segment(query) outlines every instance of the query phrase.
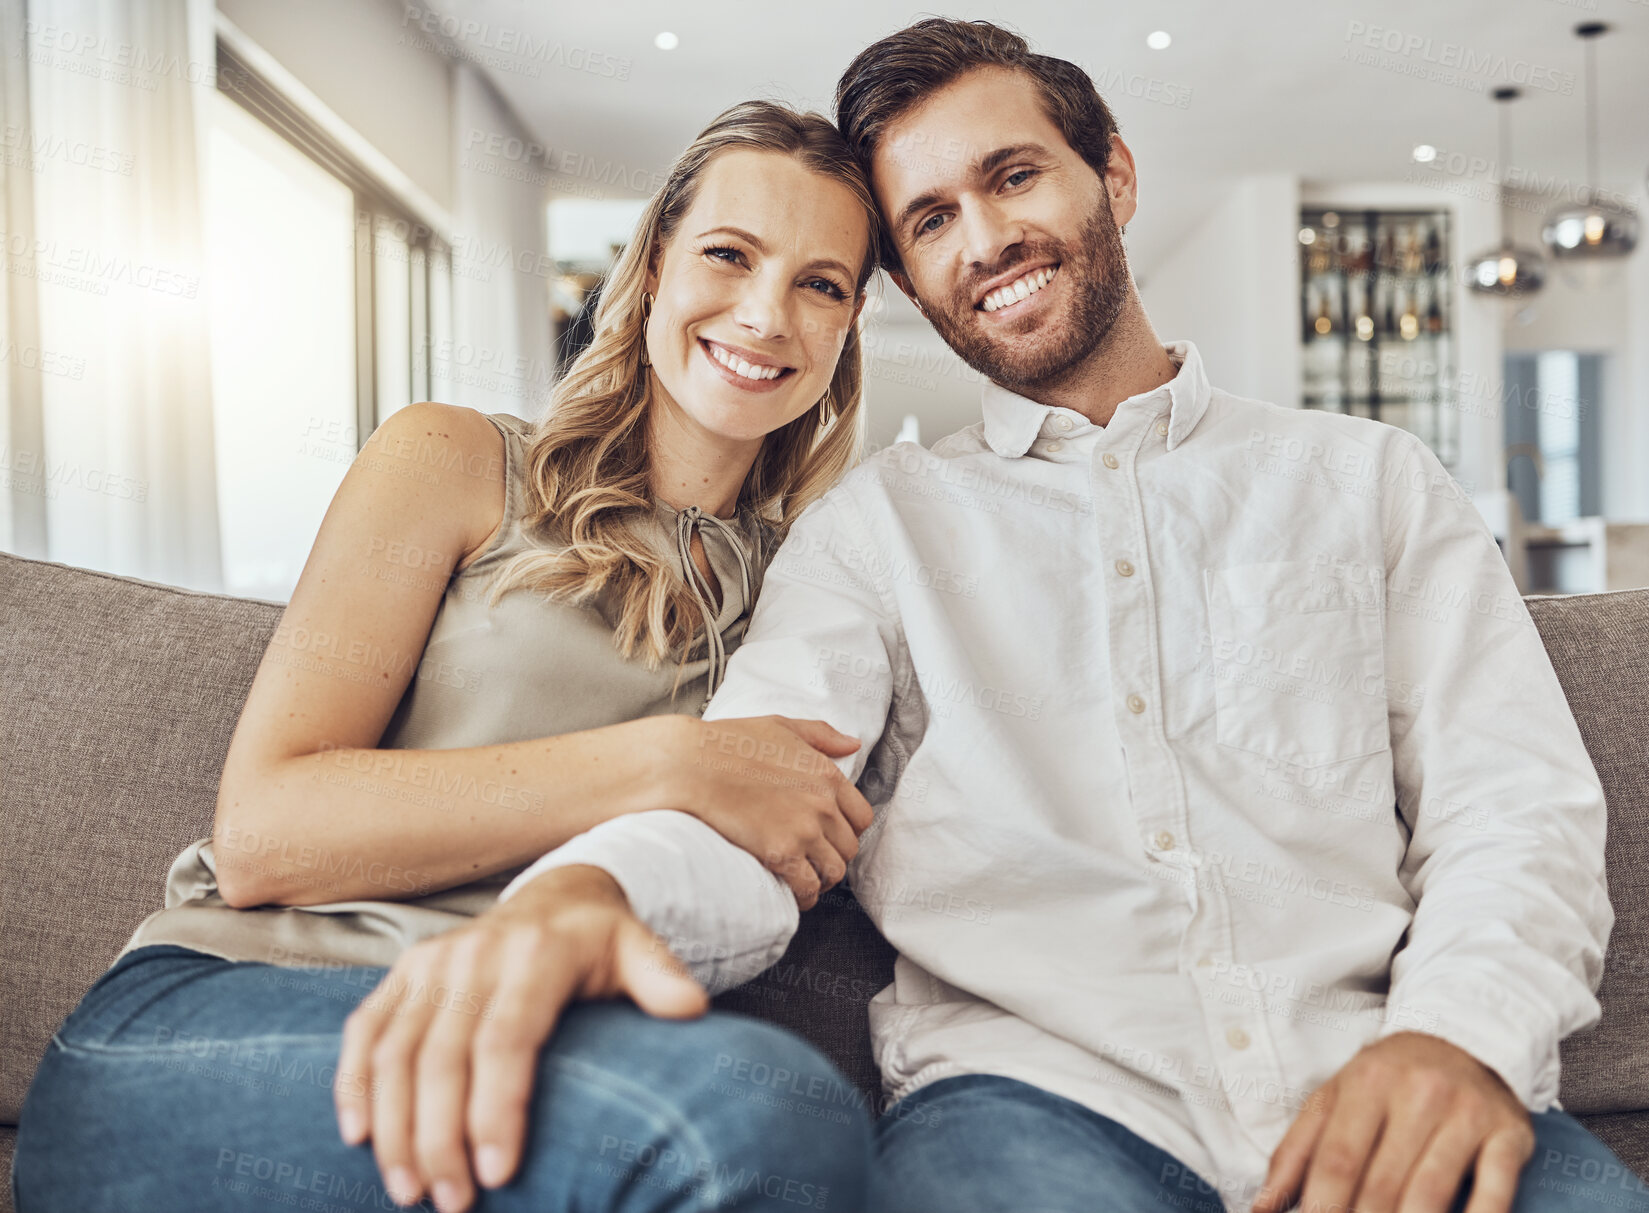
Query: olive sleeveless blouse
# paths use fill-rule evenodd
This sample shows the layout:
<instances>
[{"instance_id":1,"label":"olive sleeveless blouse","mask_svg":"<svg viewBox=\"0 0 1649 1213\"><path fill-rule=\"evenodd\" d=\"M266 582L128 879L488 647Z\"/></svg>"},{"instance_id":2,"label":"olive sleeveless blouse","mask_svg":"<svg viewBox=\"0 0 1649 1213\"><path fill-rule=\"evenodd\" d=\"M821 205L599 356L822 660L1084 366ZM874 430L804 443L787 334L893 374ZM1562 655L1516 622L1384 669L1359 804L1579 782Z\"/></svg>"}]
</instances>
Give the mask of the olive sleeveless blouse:
<instances>
[{"instance_id":1,"label":"olive sleeveless blouse","mask_svg":"<svg viewBox=\"0 0 1649 1213\"><path fill-rule=\"evenodd\" d=\"M446 749L501 744L605 726L646 716L702 713L744 631L775 537L770 527L746 506L731 520L656 502L649 531L660 553L687 582L705 617L673 695L679 650L650 672L640 660L626 661L614 647L612 626L599 597L590 606L556 602L528 589L513 590L489 607L486 590L492 574L505 560L537 543L523 531L531 423L504 413L486 415L504 436L505 514L492 544L449 580L421 661L379 743L379 749ZM211 838L192 843L170 865L162 908L139 925L120 954L151 944L173 943L233 961L259 961L295 967L327 967L345 964L389 966L406 946L456 926L489 908L523 865L470 883L405 900L360 900L302 906L230 907L218 894ZM696 528L722 594L718 609L689 549ZM533 802L504 789L498 801L504 810ZM317 868L363 859L336 860L312 847ZM416 796L415 780L397 780L399 795ZM302 849L303 839L282 840L287 853ZM379 873L388 888L396 887L392 869Z\"/></svg>"}]
</instances>

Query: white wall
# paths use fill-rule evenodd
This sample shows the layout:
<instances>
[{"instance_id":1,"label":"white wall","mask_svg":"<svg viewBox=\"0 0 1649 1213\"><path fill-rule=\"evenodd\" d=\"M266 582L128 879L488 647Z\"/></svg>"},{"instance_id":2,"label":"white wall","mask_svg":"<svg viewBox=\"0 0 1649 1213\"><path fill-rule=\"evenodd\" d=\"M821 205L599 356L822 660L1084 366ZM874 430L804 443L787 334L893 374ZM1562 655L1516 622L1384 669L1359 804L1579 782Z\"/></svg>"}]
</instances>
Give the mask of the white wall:
<instances>
[{"instance_id":1,"label":"white wall","mask_svg":"<svg viewBox=\"0 0 1649 1213\"><path fill-rule=\"evenodd\" d=\"M396 164L444 209L453 205L452 110L451 65L430 36L422 33L398 0L217 0L217 8Z\"/></svg>"},{"instance_id":2,"label":"white wall","mask_svg":"<svg viewBox=\"0 0 1649 1213\"><path fill-rule=\"evenodd\" d=\"M1618 519L1649 520L1649 226L1640 235L1640 244L1626 264L1626 347L1622 354L1621 394L1615 397L1621 407L1613 411L1604 431L1604 507L1607 516ZM1641 220L1649 217L1649 193L1640 181L1635 202Z\"/></svg>"},{"instance_id":3,"label":"white wall","mask_svg":"<svg viewBox=\"0 0 1649 1213\"><path fill-rule=\"evenodd\" d=\"M906 414L916 416L923 446L981 420L981 376L961 361L888 277L879 272L871 281L864 330L865 370L863 407L867 418L867 451L892 444Z\"/></svg>"},{"instance_id":4,"label":"white wall","mask_svg":"<svg viewBox=\"0 0 1649 1213\"><path fill-rule=\"evenodd\" d=\"M544 176L536 171L507 176L487 157L465 155L465 149L479 140L482 145L494 135L531 143L526 130L489 81L467 62L455 68L452 154L455 159L452 339L450 347L436 346L434 356L436 382L451 385L442 399L486 412L507 412L532 419L542 413L555 376L549 292L555 271L548 253L548 188Z\"/></svg>"},{"instance_id":5,"label":"white wall","mask_svg":"<svg viewBox=\"0 0 1649 1213\"><path fill-rule=\"evenodd\" d=\"M1140 282L1141 301L1162 341L1191 340L1198 348L1213 384L1233 393L1296 407L1300 397L1300 354L1298 332L1298 242L1299 184L1291 174L1267 174L1242 177L1218 200L1209 216Z\"/></svg>"}]
</instances>

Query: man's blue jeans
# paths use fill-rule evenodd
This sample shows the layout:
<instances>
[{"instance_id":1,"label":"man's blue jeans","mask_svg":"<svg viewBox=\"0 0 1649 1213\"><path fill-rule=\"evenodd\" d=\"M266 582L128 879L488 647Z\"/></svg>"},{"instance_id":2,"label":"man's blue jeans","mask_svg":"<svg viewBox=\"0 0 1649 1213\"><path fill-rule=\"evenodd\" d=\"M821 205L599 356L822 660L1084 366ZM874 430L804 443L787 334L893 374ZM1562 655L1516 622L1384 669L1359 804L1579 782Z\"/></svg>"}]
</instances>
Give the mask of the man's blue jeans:
<instances>
[{"instance_id":1,"label":"man's blue jeans","mask_svg":"<svg viewBox=\"0 0 1649 1213\"><path fill-rule=\"evenodd\" d=\"M370 1145L346 1147L339 1136L331 1091L343 1020L387 972L378 966L313 971L255 963L233 963L170 944L130 952L102 976L58 1030L34 1078L20 1118L12 1182L19 1213L174 1213L276 1209L332 1213L399 1209L384 1191ZM474 1208L487 1211L653 1213L664 1210L863 1210L873 1131L862 1096L820 1052L792 1033L747 1016L715 1011L695 1021L662 1021L618 1001L570 1005L540 1057L524 1163L509 1187L480 1191Z\"/></svg>"},{"instance_id":2,"label":"man's blue jeans","mask_svg":"<svg viewBox=\"0 0 1649 1213\"><path fill-rule=\"evenodd\" d=\"M1223 1192L1171 1156L1105 1116L1026 1083L996 1075L964 1075L929 1083L893 1105L877 1124L877 1161L871 1206L878 1213L1156 1213L1221 1213L1223 1195L1251 1197L1256 1194ZM1513 1213L1631 1213L1649 1209L1649 1188L1577 1120L1560 1110L1532 1116L1538 1144L1522 1174ZM1467 1182L1451 1213L1461 1213L1470 1194ZM1337 1207L1314 1213L1354 1213Z\"/></svg>"},{"instance_id":3,"label":"man's blue jeans","mask_svg":"<svg viewBox=\"0 0 1649 1213\"><path fill-rule=\"evenodd\" d=\"M898 1213L1219 1213L1218 1188L1112 1120L1030 1085L1000 1076L970 1075L938 1080L893 1105L872 1128L860 1095L818 1050L774 1025L722 1011L681 1023L655 1020L625 1002L573 1004L541 1053L524 1163L510 1187L480 1191L476 1209L624 1213L726 1209ZM13 1190L20 1213L285 1209L337 1213L398 1208L383 1191L370 1146L346 1147L338 1136L331 1091L343 1019L386 973L383 968L298 969L226 962L185 948L159 945L129 953L96 983L54 1036L25 1102L14 1155ZM1523 1175L1515 1213L1564 1213L1649 1210L1649 1191L1592 1135L1564 1112L1534 1116L1538 1146Z\"/></svg>"}]
</instances>

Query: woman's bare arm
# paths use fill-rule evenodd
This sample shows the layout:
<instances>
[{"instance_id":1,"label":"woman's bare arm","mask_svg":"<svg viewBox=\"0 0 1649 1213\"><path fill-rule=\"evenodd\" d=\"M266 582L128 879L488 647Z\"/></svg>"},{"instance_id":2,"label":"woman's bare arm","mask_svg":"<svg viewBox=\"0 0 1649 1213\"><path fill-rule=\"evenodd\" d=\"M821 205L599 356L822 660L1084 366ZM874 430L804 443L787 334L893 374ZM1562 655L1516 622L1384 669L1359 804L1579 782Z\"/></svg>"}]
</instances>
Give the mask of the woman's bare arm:
<instances>
[{"instance_id":1,"label":"woman's bare arm","mask_svg":"<svg viewBox=\"0 0 1649 1213\"><path fill-rule=\"evenodd\" d=\"M504 517L503 438L485 417L470 409L422 402L395 413L373 434L348 471L325 516L305 569L259 668L229 748L218 797L213 843L221 896L231 905L310 904L352 899L397 900L417 896L511 869L618 813L661 807L655 778L666 743L692 721L656 717L557 737L457 750L382 750L375 748L420 662L451 573L491 543Z\"/></svg>"}]
</instances>

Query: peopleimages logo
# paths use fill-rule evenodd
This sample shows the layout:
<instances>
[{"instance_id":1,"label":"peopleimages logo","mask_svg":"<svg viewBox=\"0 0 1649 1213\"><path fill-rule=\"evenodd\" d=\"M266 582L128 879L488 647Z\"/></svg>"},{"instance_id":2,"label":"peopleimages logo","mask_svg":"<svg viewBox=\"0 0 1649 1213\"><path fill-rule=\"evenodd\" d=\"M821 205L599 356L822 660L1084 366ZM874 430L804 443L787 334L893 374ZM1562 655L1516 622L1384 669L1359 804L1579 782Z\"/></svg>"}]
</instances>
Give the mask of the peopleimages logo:
<instances>
[{"instance_id":1,"label":"peopleimages logo","mask_svg":"<svg viewBox=\"0 0 1649 1213\"><path fill-rule=\"evenodd\" d=\"M1482 91L1482 81L1474 77L1485 77L1566 96L1574 94L1576 75L1498 53L1383 26L1349 21L1342 58L1358 63Z\"/></svg>"},{"instance_id":2,"label":"peopleimages logo","mask_svg":"<svg viewBox=\"0 0 1649 1213\"><path fill-rule=\"evenodd\" d=\"M535 69L541 64L622 81L629 79L632 63L630 59L546 38L539 38L524 30L428 11L409 4L404 9L402 27L414 26L422 33L444 35L469 52L493 52ZM501 63L507 70L512 65Z\"/></svg>"}]
</instances>

